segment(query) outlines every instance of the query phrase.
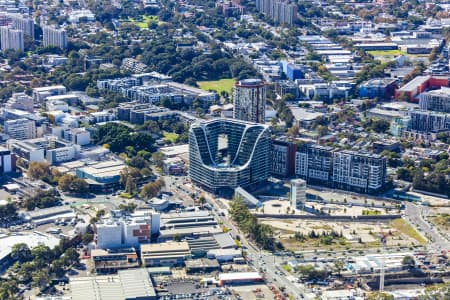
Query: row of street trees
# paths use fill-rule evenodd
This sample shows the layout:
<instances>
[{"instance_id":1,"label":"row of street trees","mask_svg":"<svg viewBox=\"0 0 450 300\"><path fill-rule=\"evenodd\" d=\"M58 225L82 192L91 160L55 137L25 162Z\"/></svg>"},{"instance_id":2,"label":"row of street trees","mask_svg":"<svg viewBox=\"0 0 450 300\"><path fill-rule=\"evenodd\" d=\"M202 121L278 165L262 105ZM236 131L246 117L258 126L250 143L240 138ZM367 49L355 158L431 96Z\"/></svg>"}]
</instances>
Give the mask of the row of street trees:
<instances>
[{"instance_id":1,"label":"row of street trees","mask_svg":"<svg viewBox=\"0 0 450 300\"><path fill-rule=\"evenodd\" d=\"M266 224L261 224L255 216L250 212L245 204L240 197L234 197L230 204L230 210L229 210L232 220L236 222L240 229L254 241L258 244L258 246L266 250L273 251L283 247L278 243L276 243L272 227Z\"/></svg>"}]
</instances>

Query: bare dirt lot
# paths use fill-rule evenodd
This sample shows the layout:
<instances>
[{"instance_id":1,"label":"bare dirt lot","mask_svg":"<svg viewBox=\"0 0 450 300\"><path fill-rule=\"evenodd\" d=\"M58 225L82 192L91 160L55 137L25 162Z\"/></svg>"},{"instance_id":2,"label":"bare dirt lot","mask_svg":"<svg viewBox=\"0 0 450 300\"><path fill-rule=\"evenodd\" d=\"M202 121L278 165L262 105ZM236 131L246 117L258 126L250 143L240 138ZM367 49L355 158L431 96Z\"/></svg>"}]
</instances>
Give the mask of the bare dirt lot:
<instances>
[{"instance_id":1,"label":"bare dirt lot","mask_svg":"<svg viewBox=\"0 0 450 300\"><path fill-rule=\"evenodd\" d=\"M382 223L366 222L341 222L314 220L304 220L294 219L290 220L282 219L262 219L263 223L270 225L274 228L276 238L287 248L294 251L306 249L314 249L319 247L322 249L331 249L368 248L381 246L379 237L382 233L387 235L387 246L412 246L422 244L427 241L413 229L403 220L399 219L389 222Z\"/></svg>"}]
</instances>

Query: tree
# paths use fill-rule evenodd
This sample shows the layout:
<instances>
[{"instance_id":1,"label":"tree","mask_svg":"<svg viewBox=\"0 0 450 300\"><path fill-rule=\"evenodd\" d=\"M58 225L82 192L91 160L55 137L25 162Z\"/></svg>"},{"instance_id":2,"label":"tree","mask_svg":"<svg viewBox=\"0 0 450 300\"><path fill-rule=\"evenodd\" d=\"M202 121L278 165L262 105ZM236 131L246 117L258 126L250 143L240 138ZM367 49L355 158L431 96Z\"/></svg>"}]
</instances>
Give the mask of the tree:
<instances>
[{"instance_id":1,"label":"tree","mask_svg":"<svg viewBox=\"0 0 450 300\"><path fill-rule=\"evenodd\" d=\"M136 184L131 176L128 176L126 181L125 188L126 193L132 195L136 189Z\"/></svg>"},{"instance_id":2,"label":"tree","mask_svg":"<svg viewBox=\"0 0 450 300\"><path fill-rule=\"evenodd\" d=\"M337 272L339 277L341 274L341 272L344 268L344 262L341 260L335 260L334 263L334 268L335 272Z\"/></svg>"},{"instance_id":3,"label":"tree","mask_svg":"<svg viewBox=\"0 0 450 300\"><path fill-rule=\"evenodd\" d=\"M135 210L137 206L135 203L131 202L126 205L122 204L119 205L119 209L128 213L133 213Z\"/></svg>"},{"instance_id":4,"label":"tree","mask_svg":"<svg viewBox=\"0 0 450 300\"><path fill-rule=\"evenodd\" d=\"M415 265L415 261L413 257L408 255L406 256L402 259L402 265L405 267L409 268L413 268Z\"/></svg>"},{"instance_id":5,"label":"tree","mask_svg":"<svg viewBox=\"0 0 450 300\"><path fill-rule=\"evenodd\" d=\"M163 179L159 178L159 179L153 182L148 183L145 185L143 187L140 193L140 197L144 198L145 199L150 199L157 196L161 190L165 185L165 183Z\"/></svg>"},{"instance_id":6,"label":"tree","mask_svg":"<svg viewBox=\"0 0 450 300\"><path fill-rule=\"evenodd\" d=\"M70 191L72 183L74 179L74 176L70 174L65 174L59 178L58 182L58 186L63 192L67 192Z\"/></svg>"},{"instance_id":7,"label":"tree","mask_svg":"<svg viewBox=\"0 0 450 300\"><path fill-rule=\"evenodd\" d=\"M42 267L46 265L53 260L53 253L51 249L47 246L43 245L39 245L35 247L31 250L31 252L33 257L33 261L39 266Z\"/></svg>"},{"instance_id":8,"label":"tree","mask_svg":"<svg viewBox=\"0 0 450 300\"><path fill-rule=\"evenodd\" d=\"M64 276L65 272L64 266L65 268L64 261L61 259L56 259L58 260L54 260L51 265L51 270L55 275L58 278L60 278Z\"/></svg>"},{"instance_id":9,"label":"tree","mask_svg":"<svg viewBox=\"0 0 450 300\"><path fill-rule=\"evenodd\" d=\"M91 233L86 233L82 235L82 241L84 245L87 245L93 241L94 237L95 236Z\"/></svg>"},{"instance_id":10,"label":"tree","mask_svg":"<svg viewBox=\"0 0 450 300\"><path fill-rule=\"evenodd\" d=\"M78 252L73 248L69 248L64 252L63 256L65 261L66 266L74 265L79 263L79 258L80 256Z\"/></svg>"},{"instance_id":11,"label":"tree","mask_svg":"<svg viewBox=\"0 0 450 300\"><path fill-rule=\"evenodd\" d=\"M28 177L33 180L39 180L45 178L50 178L51 173L50 170L50 166L48 163L44 162L31 162L28 167L27 174Z\"/></svg>"},{"instance_id":12,"label":"tree","mask_svg":"<svg viewBox=\"0 0 450 300\"><path fill-rule=\"evenodd\" d=\"M81 178L75 177L72 182L70 186L70 190L75 193L82 194L88 193L89 189L89 185L88 184L85 180Z\"/></svg>"},{"instance_id":13,"label":"tree","mask_svg":"<svg viewBox=\"0 0 450 300\"><path fill-rule=\"evenodd\" d=\"M46 269L42 269L44 270L39 270L32 273L32 285L42 290L43 289L48 286L49 282L50 282L50 278Z\"/></svg>"},{"instance_id":14,"label":"tree","mask_svg":"<svg viewBox=\"0 0 450 300\"><path fill-rule=\"evenodd\" d=\"M286 134L291 137L296 137L298 135L299 131L299 126L298 124L294 124L291 128L289 128Z\"/></svg>"},{"instance_id":15,"label":"tree","mask_svg":"<svg viewBox=\"0 0 450 300\"><path fill-rule=\"evenodd\" d=\"M203 206L206 202L206 199L204 195L201 195L198 200L198 201L201 205L203 208Z\"/></svg>"},{"instance_id":16,"label":"tree","mask_svg":"<svg viewBox=\"0 0 450 300\"><path fill-rule=\"evenodd\" d=\"M12 258L19 261L21 263L31 260L32 258L31 250L30 249L26 243L18 243L20 244L16 244L12 247L11 256Z\"/></svg>"},{"instance_id":17,"label":"tree","mask_svg":"<svg viewBox=\"0 0 450 300\"><path fill-rule=\"evenodd\" d=\"M152 154L152 160L155 165L159 168L162 169L163 165L164 155L162 152L156 152Z\"/></svg>"},{"instance_id":18,"label":"tree","mask_svg":"<svg viewBox=\"0 0 450 300\"><path fill-rule=\"evenodd\" d=\"M391 295L386 293L378 292L372 292L367 296L367 300L394 300L394 296Z\"/></svg>"}]
</instances>

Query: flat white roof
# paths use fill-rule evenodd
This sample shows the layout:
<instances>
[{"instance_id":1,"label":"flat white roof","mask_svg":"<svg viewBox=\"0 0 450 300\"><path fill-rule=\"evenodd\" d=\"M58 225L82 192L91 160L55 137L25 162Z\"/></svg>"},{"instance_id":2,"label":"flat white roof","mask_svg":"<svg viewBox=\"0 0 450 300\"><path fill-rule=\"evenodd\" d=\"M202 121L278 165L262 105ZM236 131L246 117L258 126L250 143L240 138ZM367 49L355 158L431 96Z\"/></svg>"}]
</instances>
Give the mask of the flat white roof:
<instances>
[{"instance_id":1,"label":"flat white roof","mask_svg":"<svg viewBox=\"0 0 450 300\"><path fill-rule=\"evenodd\" d=\"M223 273L219 274L219 280L247 280L262 279L262 276L257 272L237 272L233 273Z\"/></svg>"},{"instance_id":2,"label":"flat white roof","mask_svg":"<svg viewBox=\"0 0 450 300\"><path fill-rule=\"evenodd\" d=\"M51 235L44 234L42 233L34 232L30 234L16 234L8 236L4 234L0 235L0 260L2 260L10 254L14 245L19 243L23 243L27 244L29 248L33 248L37 246L42 244L52 248L59 244L59 239Z\"/></svg>"},{"instance_id":3,"label":"flat white roof","mask_svg":"<svg viewBox=\"0 0 450 300\"><path fill-rule=\"evenodd\" d=\"M186 153L190 152L189 151L189 145L187 144L182 144L184 145L179 145L167 147L160 148L160 152L167 156L174 156Z\"/></svg>"}]
</instances>

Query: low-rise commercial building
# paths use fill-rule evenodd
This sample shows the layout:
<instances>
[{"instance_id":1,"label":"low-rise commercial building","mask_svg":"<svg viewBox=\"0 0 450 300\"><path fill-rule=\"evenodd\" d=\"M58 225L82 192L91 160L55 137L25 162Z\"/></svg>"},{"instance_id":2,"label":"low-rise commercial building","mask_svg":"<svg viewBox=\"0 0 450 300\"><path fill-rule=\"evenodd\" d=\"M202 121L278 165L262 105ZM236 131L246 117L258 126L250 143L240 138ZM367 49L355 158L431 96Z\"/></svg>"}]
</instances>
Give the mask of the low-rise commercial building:
<instances>
[{"instance_id":1,"label":"low-rise commercial building","mask_svg":"<svg viewBox=\"0 0 450 300\"><path fill-rule=\"evenodd\" d=\"M250 284L264 281L263 277L258 273L256 272L238 272L234 273L223 273L219 274L219 285L221 286L225 285L242 284Z\"/></svg>"},{"instance_id":2,"label":"low-rise commercial building","mask_svg":"<svg viewBox=\"0 0 450 300\"><path fill-rule=\"evenodd\" d=\"M66 90L67 91L65 87L61 85L57 85L55 86L51 86L34 88L32 92L32 96L35 103L43 103L47 98L47 97L66 94Z\"/></svg>"},{"instance_id":3,"label":"low-rise commercial building","mask_svg":"<svg viewBox=\"0 0 450 300\"><path fill-rule=\"evenodd\" d=\"M154 244L147 244L141 245L141 260L143 265L147 267L162 266L178 266L183 265L186 258L191 254L188 242L175 242L171 241L173 242L169 242Z\"/></svg>"},{"instance_id":4,"label":"low-rise commercial building","mask_svg":"<svg viewBox=\"0 0 450 300\"><path fill-rule=\"evenodd\" d=\"M149 274L146 269L138 268L139 269L124 270L120 270L116 276L107 275L103 276L75 277L71 278L70 285L72 300L84 300L88 299L105 300L157 300L156 292Z\"/></svg>"},{"instance_id":5,"label":"low-rise commercial building","mask_svg":"<svg viewBox=\"0 0 450 300\"><path fill-rule=\"evenodd\" d=\"M119 160L104 160L100 162L89 162L85 165L76 169L76 176L87 180L90 190L94 192L106 191L113 190L119 183L120 177L120 173L125 167L124 162Z\"/></svg>"},{"instance_id":6,"label":"low-rise commercial building","mask_svg":"<svg viewBox=\"0 0 450 300\"><path fill-rule=\"evenodd\" d=\"M124 248L120 249L95 249L91 250L91 258L96 274L105 274L114 273L120 270L139 267L139 261L138 256L134 248Z\"/></svg>"},{"instance_id":7,"label":"low-rise commercial building","mask_svg":"<svg viewBox=\"0 0 450 300\"><path fill-rule=\"evenodd\" d=\"M402 96L406 97L407 100L413 102L419 102L419 94L420 94L428 90L435 89L443 87L449 87L449 77L443 77L431 76L427 76L418 76L400 88L395 91L395 99L399 99Z\"/></svg>"},{"instance_id":8,"label":"low-rise commercial building","mask_svg":"<svg viewBox=\"0 0 450 300\"><path fill-rule=\"evenodd\" d=\"M394 96L395 90L397 86L397 82L395 79L387 78L381 78L379 79L372 79L367 81L363 83L359 86L359 96L362 98L378 98L381 100L385 100L390 99Z\"/></svg>"},{"instance_id":9,"label":"low-rise commercial building","mask_svg":"<svg viewBox=\"0 0 450 300\"><path fill-rule=\"evenodd\" d=\"M10 139L7 144L12 153L21 158L25 163L34 162L42 162L46 161L51 165L69 161L77 158L78 154L80 150L80 146L69 143L52 136L21 141Z\"/></svg>"},{"instance_id":10,"label":"low-rise commercial building","mask_svg":"<svg viewBox=\"0 0 450 300\"><path fill-rule=\"evenodd\" d=\"M217 260L216 259L200 258L201 259L187 260L185 261L186 269L186 273L190 274L201 273L209 273L220 270L220 266Z\"/></svg>"}]
</instances>

